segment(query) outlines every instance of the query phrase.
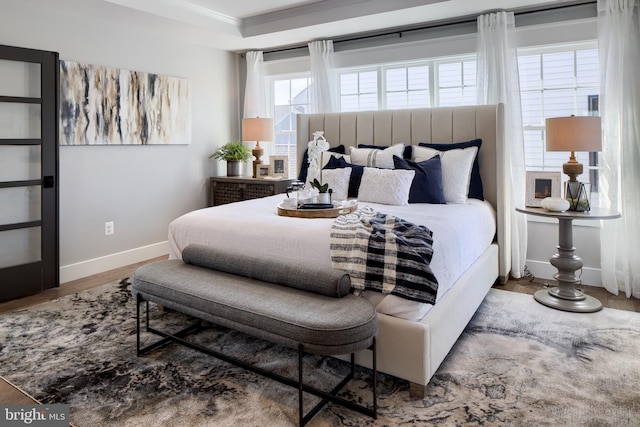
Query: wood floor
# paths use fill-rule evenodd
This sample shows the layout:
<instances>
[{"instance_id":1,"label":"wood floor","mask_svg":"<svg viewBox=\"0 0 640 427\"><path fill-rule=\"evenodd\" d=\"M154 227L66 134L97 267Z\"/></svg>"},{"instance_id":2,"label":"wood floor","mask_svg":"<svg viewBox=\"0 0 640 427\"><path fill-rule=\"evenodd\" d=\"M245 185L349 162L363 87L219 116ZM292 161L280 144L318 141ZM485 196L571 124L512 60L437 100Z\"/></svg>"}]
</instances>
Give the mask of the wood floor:
<instances>
[{"instance_id":1,"label":"wood floor","mask_svg":"<svg viewBox=\"0 0 640 427\"><path fill-rule=\"evenodd\" d=\"M0 315L56 299L63 296L72 294L116 280L131 276L137 267L148 262L167 258L159 257L148 261L142 262L63 284L58 288L48 290L35 295L11 301L0 303ZM640 312L640 299L628 299L623 295L615 296L610 294L600 287L583 286L582 290L587 294L599 299L605 307L631 311ZM555 285L549 280L524 278L517 280L509 280L507 284L495 287L502 289L515 292L530 294L546 287ZM35 401L30 397L11 384L0 378L0 403L27 404Z\"/></svg>"},{"instance_id":2,"label":"wood floor","mask_svg":"<svg viewBox=\"0 0 640 427\"><path fill-rule=\"evenodd\" d=\"M167 255L155 258L95 275L62 284L60 287L49 289L34 295L6 302L0 303L0 315L41 303L96 287L109 282L131 276L138 267L146 263L167 258Z\"/></svg>"},{"instance_id":3,"label":"wood floor","mask_svg":"<svg viewBox=\"0 0 640 427\"><path fill-rule=\"evenodd\" d=\"M640 299L634 298L628 298L623 294L615 295L611 294L602 287L588 286L578 286L584 293L598 299L605 307L628 311L640 312ZM521 278L523 279L509 280L504 286L496 286L497 288L516 292L529 294L533 295L537 291L544 288L556 286L556 283L552 280L548 280L536 278Z\"/></svg>"}]
</instances>

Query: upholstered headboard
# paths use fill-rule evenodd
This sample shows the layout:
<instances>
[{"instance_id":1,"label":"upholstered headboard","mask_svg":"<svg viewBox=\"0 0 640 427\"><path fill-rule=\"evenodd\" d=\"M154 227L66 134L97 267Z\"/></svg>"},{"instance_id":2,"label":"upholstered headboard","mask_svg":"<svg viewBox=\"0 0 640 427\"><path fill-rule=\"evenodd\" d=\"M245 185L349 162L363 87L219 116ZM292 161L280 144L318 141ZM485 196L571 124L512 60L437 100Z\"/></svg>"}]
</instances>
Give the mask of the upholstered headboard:
<instances>
[{"instance_id":1,"label":"upholstered headboard","mask_svg":"<svg viewBox=\"0 0 640 427\"><path fill-rule=\"evenodd\" d=\"M501 104L495 105L448 107L415 109L297 115L297 164L299 169L304 151L309 141L313 139L313 132L320 130L324 131L324 136L331 146L344 145L348 147L360 144L389 145L402 142L408 145L416 145L420 142L447 143L461 142L479 138L483 140L479 156L479 161L485 199L495 207L497 214L497 238L500 254L500 276L504 281L510 272L510 222L510 215L505 212L504 179L508 179L505 169L504 152L504 106Z\"/></svg>"}]
</instances>

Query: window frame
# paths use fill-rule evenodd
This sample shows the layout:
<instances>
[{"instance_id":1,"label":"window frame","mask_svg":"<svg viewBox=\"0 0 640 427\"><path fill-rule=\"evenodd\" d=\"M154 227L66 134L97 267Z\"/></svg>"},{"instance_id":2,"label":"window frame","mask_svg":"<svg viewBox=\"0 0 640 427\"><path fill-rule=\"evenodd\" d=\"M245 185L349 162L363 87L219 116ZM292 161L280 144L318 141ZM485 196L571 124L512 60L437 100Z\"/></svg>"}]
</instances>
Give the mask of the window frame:
<instances>
[{"instance_id":1,"label":"window frame","mask_svg":"<svg viewBox=\"0 0 640 427\"><path fill-rule=\"evenodd\" d=\"M419 67L426 66L429 72L428 92L429 96L429 105L417 107L413 106L399 107L402 108L432 108L440 106L440 82L438 70L440 65L454 63L463 63L471 61L477 61L477 53L460 54L436 57L427 59L400 61L389 62L380 64L356 66L340 68L336 70L337 87L340 88L341 78L343 74L357 73L369 71L377 71L377 94L378 110L388 109L387 105L388 91L387 89L386 72L391 69ZM473 84L465 84L464 75L461 87L463 91L467 88L475 91L476 83L474 79ZM404 93L410 93L411 91L408 87ZM340 109L342 112L342 102L340 102ZM342 93L337 94L341 99ZM397 93L403 91L394 91Z\"/></svg>"},{"instance_id":2,"label":"window frame","mask_svg":"<svg viewBox=\"0 0 640 427\"><path fill-rule=\"evenodd\" d=\"M374 65L374 66L368 65L370 66L363 66L343 68L337 69L335 73L336 84L335 86L338 91L339 111L343 112L348 111L365 111L360 109L352 110L342 110L342 90L341 92L342 85L341 76L344 74L348 74L370 72L375 71L377 74L377 87L376 89L378 109L380 109L381 102L381 82L379 70L379 66ZM360 97L363 93L358 90L356 94L358 97L358 105L360 105Z\"/></svg>"},{"instance_id":3,"label":"window frame","mask_svg":"<svg viewBox=\"0 0 640 427\"><path fill-rule=\"evenodd\" d=\"M276 116L275 111L276 107L275 102L275 82L278 81L301 79L307 79L310 83L311 77L311 72L297 72L269 75L265 76L268 93L267 95L268 107L275 121ZM297 148L295 122L293 122L293 129L286 132L277 130L274 121L274 140L272 145L273 149L271 154L276 156L276 141L278 134L287 134L289 141L293 140L294 144L287 144L288 149L289 163L288 176L298 178L299 166L297 163ZM289 103L289 106L302 105L306 105L306 111L309 111L309 100L307 96L307 104L293 104Z\"/></svg>"},{"instance_id":4,"label":"window frame","mask_svg":"<svg viewBox=\"0 0 640 427\"><path fill-rule=\"evenodd\" d=\"M573 85L569 87L547 87L543 83L539 89L520 89L521 98L525 98L522 94L537 92L541 94L541 109L542 124L528 124L523 121L523 133L530 131L542 133L542 144L545 140L545 128L544 91L569 90L578 91L582 89L595 88L599 97L599 89L598 84L581 86L577 80L578 72L577 52L585 50L598 50L597 40L546 45L523 47L517 49L518 59L522 56L551 54L556 53L573 52ZM598 198L599 184L598 180L600 167L597 161L597 153L588 153L588 163L582 162L589 177L589 184L591 188L590 202L592 206L599 206ZM547 163L544 158L547 151L543 146L543 155L542 164L534 164L525 157L525 170L530 171L561 171L562 185L569 178L562 173L562 165L558 166ZM597 111L591 110L590 99L586 105L577 105L574 100L573 114L579 115L583 113L599 115ZM539 72L543 73L542 66ZM570 154L567 153L567 161ZM594 95L586 95L590 97Z\"/></svg>"}]
</instances>

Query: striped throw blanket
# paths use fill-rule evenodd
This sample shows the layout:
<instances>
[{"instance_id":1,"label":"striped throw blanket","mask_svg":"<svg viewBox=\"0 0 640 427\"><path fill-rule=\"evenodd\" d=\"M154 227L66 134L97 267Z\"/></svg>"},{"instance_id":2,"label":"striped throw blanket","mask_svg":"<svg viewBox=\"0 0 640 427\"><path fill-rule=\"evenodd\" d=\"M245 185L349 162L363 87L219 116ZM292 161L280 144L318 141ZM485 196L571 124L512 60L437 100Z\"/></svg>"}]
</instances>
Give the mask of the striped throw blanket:
<instances>
[{"instance_id":1,"label":"striped throw blanket","mask_svg":"<svg viewBox=\"0 0 640 427\"><path fill-rule=\"evenodd\" d=\"M428 303L435 303L438 285L437 280L430 268L430 263L433 253L432 242L432 232L425 226L413 224L405 220L375 211L368 206L350 214L339 216L332 225L330 244L330 250L333 268L347 271L351 277L352 286L356 289L371 290L399 296L411 300Z\"/></svg>"}]
</instances>

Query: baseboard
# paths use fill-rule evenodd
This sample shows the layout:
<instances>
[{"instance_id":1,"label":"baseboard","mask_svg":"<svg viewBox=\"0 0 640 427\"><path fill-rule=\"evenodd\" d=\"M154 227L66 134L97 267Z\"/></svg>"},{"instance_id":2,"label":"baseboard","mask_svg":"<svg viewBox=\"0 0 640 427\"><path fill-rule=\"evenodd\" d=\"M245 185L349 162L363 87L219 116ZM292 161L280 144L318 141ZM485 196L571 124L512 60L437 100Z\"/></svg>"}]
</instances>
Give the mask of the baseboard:
<instances>
[{"instance_id":1,"label":"baseboard","mask_svg":"<svg viewBox=\"0 0 640 427\"><path fill-rule=\"evenodd\" d=\"M536 261L532 260L527 260L526 265L531 273L537 278L553 280L553 277L557 272L556 268L552 266L549 262ZM597 286L602 287L601 270L595 268L583 267L582 271L581 280L583 284L591 286ZM580 270L575 273L580 277Z\"/></svg>"},{"instance_id":2,"label":"baseboard","mask_svg":"<svg viewBox=\"0 0 640 427\"><path fill-rule=\"evenodd\" d=\"M60 284L64 283L107 271L168 254L169 250L168 241L165 241L154 244L125 251L60 267Z\"/></svg>"}]
</instances>

